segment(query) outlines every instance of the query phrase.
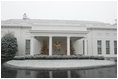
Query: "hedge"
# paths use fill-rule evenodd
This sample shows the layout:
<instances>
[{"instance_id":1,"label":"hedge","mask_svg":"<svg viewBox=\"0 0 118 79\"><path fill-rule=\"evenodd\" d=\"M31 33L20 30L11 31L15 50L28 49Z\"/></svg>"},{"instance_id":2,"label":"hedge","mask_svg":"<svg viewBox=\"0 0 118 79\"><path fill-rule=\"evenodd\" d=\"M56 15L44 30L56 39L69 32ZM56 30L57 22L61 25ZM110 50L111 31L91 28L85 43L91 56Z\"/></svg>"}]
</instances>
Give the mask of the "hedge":
<instances>
[{"instance_id":1,"label":"hedge","mask_svg":"<svg viewBox=\"0 0 118 79\"><path fill-rule=\"evenodd\" d=\"M63 56L55 55L51 56L45 55L39 55L37 56L16 56L15 55L14 60L25 60L30 59L28 60L39 59L93 59L100 60L104 60L104 57L100 56L78 56L74 55L70 56L62 55Z\"/></svg>"}]
</instances>

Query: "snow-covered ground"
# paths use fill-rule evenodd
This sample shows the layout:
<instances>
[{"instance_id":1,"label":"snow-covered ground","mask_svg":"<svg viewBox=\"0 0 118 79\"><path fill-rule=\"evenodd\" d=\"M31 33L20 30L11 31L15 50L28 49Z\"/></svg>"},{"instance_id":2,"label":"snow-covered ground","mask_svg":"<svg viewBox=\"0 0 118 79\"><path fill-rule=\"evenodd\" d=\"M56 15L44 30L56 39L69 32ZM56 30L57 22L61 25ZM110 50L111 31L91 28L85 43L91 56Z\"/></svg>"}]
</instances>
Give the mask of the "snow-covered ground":
<instances>
[{"instance_id":1,"label":"snow-covered ground","mask_svg":"<svg viewBox=\"0 0 118 79\"><path fill-rule=\"evenodd\" d=\"M116 62L105 60L78 60L74 59L76 60L72 59L74 60L12 60L5 63L4 65L7 66L14 68L29 69L70 69L79 68L77 69L82 68L90 68L97 67L108 66L116 64L114 63Z\"/></svg>"}]
</instances>

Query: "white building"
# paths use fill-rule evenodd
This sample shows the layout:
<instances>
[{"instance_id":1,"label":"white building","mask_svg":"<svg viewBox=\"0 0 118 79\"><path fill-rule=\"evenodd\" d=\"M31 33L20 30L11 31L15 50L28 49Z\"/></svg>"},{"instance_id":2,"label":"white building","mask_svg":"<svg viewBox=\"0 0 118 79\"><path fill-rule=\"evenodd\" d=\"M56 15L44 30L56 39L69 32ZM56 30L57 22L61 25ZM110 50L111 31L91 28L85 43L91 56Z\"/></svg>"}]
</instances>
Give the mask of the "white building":
<instances>
[{"instance_id":1,"label":"white building","mask_svg":"<svg viewBox=\"0 0 118 79\"><path fill-rule=\"evenodd\" d=\"M29 55L43 54L52 55L68 55L79 54L93 56L99 56L112 57L116 57L117 55L117 27L118 26L100 22L88 21L81 21L63 20L49 20L31 19L27 19L27 16L26 18L20 19L14 19L6 20L1 22L1 33L3 37L6 33L13 33L16 38L17 38L18 44L18 50L17 54L18 56Z\"/></svg>"}]
</instances>

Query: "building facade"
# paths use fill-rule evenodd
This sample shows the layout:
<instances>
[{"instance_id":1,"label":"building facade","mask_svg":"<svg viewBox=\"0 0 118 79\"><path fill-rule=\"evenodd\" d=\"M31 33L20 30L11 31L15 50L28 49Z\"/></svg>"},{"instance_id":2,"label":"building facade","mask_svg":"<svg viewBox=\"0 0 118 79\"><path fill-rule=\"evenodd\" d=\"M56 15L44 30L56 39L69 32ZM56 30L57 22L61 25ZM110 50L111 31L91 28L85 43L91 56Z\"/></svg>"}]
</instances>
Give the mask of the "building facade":
<instances>
[{"instance_id":1,"label":"building facade","mask_svg":"<svg viewBox=\"0 0 118 79\"><path fill-rule=\"evenodd\" d=\"M88 21L81 21L63 20L49 20L31 19L9 19L11 20L6 20L1 22L1 35L3 36L7 33L12 33L17 38L18 46L18 51L16 55L20 56L29 55L39 55L37 54L44 55L69 55L79 55L77 54L88 56L99 56L112 57L116 57L117 55L117 25L113 25L105 23L100 22Z\"/></svg>"}]
</instances>

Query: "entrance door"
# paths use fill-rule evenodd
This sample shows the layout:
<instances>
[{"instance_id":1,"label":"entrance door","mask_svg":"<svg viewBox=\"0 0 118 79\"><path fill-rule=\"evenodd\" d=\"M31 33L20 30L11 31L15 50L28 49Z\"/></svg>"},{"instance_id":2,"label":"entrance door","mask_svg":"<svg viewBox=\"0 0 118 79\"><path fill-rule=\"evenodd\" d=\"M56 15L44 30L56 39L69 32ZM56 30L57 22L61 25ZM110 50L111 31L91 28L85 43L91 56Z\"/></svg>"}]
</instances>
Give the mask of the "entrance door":
<instances>
[{"instance_id":1,"label":"entrance door","mask_svg":"<svg viewBox=\"0 0 118 79\"><path fill-rule=\"evenodd\" d=\"M67 50L66 52L67 46L66 37L53 37L53 41L52 44L53 42L52 46L52 50L53 50L52 54L55 55L66 55Z\"/></svg>"}]
</instances>

